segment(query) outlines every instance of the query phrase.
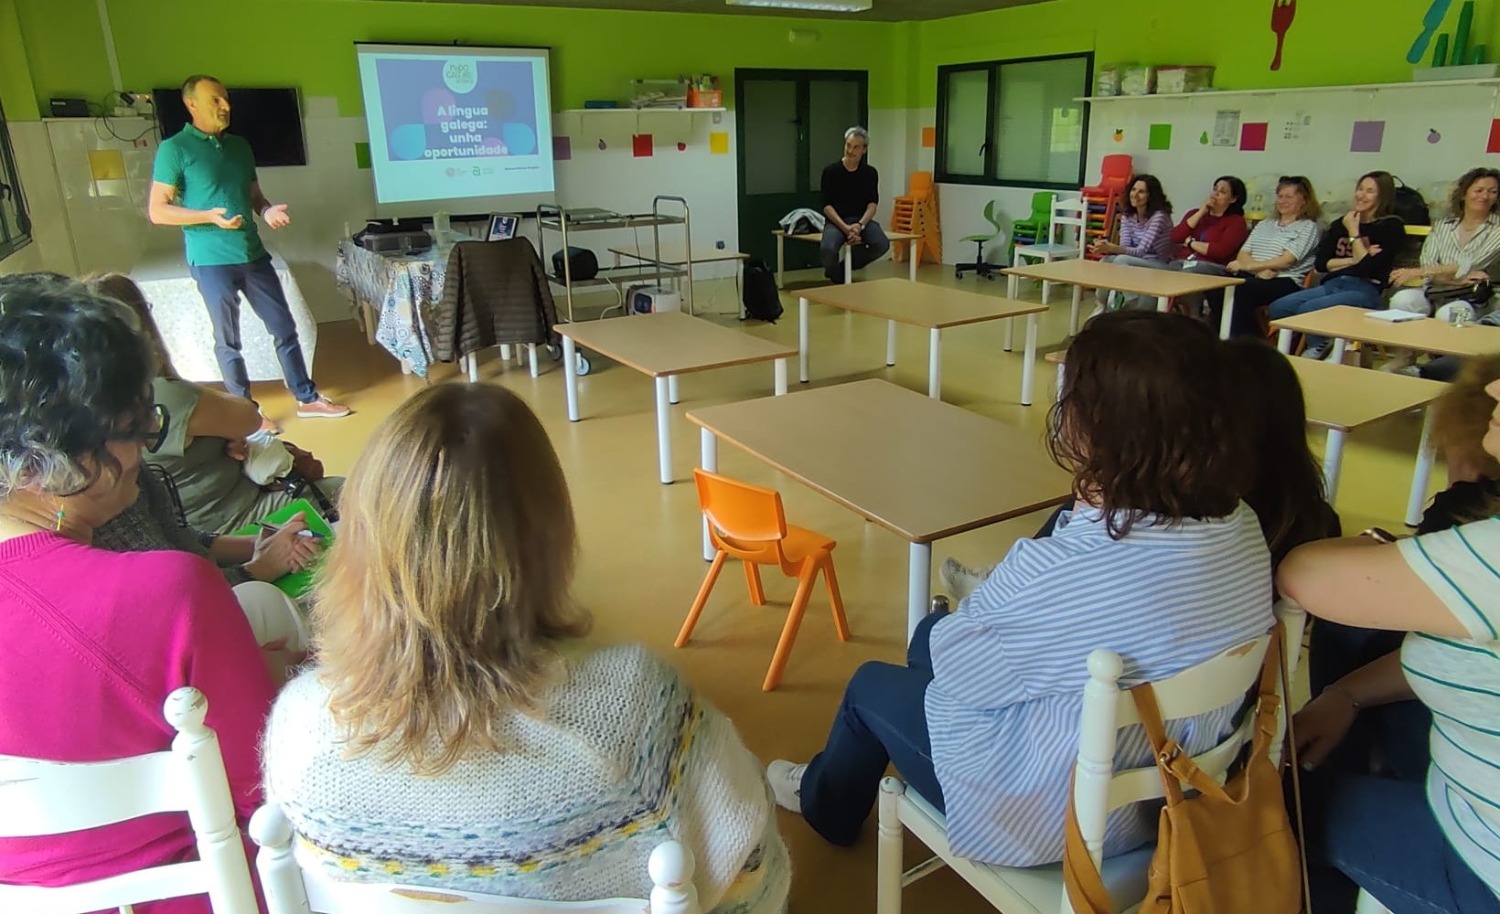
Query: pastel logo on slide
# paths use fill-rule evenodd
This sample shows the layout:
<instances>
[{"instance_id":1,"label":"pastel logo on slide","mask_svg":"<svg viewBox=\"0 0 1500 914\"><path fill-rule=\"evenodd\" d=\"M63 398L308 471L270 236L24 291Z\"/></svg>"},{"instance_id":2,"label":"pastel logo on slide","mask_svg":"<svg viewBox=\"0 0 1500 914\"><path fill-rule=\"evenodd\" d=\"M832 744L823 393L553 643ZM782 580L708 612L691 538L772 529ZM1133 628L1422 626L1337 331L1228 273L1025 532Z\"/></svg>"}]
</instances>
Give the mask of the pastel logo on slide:
<instances>
[{"instance_id":1,"label":"pastel logo on slide","mask_svg":"<svg viewBox=\"0 0 1500 914\"><path fill-rule=\"evenodd\" d=\"M477 61L472 58L450 58L443 66L443 80L446 86L456 94L465 94L473 90L477 84L478 78L478 72Z\"/></svg>"}]
</instances>

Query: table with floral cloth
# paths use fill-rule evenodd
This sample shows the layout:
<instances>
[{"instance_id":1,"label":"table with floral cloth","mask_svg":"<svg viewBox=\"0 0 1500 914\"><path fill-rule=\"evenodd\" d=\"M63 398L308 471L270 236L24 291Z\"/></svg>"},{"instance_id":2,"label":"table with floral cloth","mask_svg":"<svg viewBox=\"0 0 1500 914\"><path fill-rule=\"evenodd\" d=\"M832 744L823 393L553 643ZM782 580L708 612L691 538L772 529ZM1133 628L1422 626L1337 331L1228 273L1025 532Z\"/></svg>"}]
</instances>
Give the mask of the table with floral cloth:
<instances>
[{"instance_id":1,"label":"table with floral cloth","mask_svg":"<svg viewBox=\"0 0 1500 914\"><path fill-rule=\"evenodd\" d=\"M447 251L434 248L424 253L404 255L374 253L346 239L340 243L335 268L336 279L339 285L350 290L368 322L373 314L375 326L374 340L416 374L425 378L432 359L432 346L426 329L432 325L446 275Z\"/></svg>"}]
</instances>

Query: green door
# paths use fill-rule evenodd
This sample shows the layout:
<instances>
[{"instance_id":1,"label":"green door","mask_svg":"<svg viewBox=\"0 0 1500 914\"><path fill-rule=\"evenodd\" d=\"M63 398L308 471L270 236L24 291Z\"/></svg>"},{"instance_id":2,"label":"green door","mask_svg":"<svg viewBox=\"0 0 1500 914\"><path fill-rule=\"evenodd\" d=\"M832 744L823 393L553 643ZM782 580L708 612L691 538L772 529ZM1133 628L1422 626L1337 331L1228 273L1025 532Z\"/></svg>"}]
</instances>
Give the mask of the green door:
<instances>
[{"instance_id":1,"label":"green door","mask_svg":"<svg viewBox=\"0 0 1500 914\"><path fill-rule=\"evenodd\" d=\"M844 131L855 125L867 126L867 72L834 70L738 70L735 75L738 152L740 249L776 268L776 245L771 233L785 214L801 206L821 211L820 180L823 168L842 156ZM794 241L786 246L786 267L789 271L818 265L817 246Z\"/></svg>"}]
</instances>

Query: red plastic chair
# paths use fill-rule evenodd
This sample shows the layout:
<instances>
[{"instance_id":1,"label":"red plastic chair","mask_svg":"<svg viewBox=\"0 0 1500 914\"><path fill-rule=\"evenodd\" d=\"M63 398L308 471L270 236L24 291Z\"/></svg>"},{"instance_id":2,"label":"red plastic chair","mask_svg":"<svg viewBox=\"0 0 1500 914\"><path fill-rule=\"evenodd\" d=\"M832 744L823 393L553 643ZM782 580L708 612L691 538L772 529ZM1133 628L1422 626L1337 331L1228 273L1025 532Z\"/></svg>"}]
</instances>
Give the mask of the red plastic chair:
<instances>
[{"instance_id":1,"label":"red plastic chair","mask_svg":"<svg viewBox=\"0 0 1500 914\"><path fill-rule=\"evenodd\" d=\"M784 574L799 581L777 646L762 689L769 692L777 686L787 662L818 573L822 570L829 593L836 632L840 640L849 641L850 635L831 555L837 542L812 531L786 524L779 492L748 484L695 468L695 479L700 503L716 553L706 577L674 644L679 649L686 645L727 558L733 557L742 561L752 604L765 605L758 565L777 565Z\"/></svg>"},{"instance_id":2,"label":"red plastic chair","mask_svg":"<svg viewBox=\"0 0 1500 914\"><path fill-rule=\"evenodd\" d=\"M1101 178L1098 185L1081 188L1081 195L1085 197L1106 197L1123 192L1126 183L1133 174L1133 158L1127 154L1112 154L1104 157L1101 162Z\"/></svg>"}]
</instances>

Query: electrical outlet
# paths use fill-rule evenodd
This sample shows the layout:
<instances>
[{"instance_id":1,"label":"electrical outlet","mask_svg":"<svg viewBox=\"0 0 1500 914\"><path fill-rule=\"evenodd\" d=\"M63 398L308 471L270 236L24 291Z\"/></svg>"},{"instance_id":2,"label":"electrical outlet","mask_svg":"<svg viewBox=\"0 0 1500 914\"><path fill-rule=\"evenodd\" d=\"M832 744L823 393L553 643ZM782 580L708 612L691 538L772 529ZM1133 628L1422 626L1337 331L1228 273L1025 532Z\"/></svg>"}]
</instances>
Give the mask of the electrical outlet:
<instances>
[{"instance_id":1,"label":"electrical outlet","mask_svg":"<svg viewBox=\"0 0 1500 914\"><path fill-rule=\"evenodd\" d=\"M726 242L722 240L716 240L715 245L716 250L724 250L726 247Z\"/></svg>"}]
</instances>

